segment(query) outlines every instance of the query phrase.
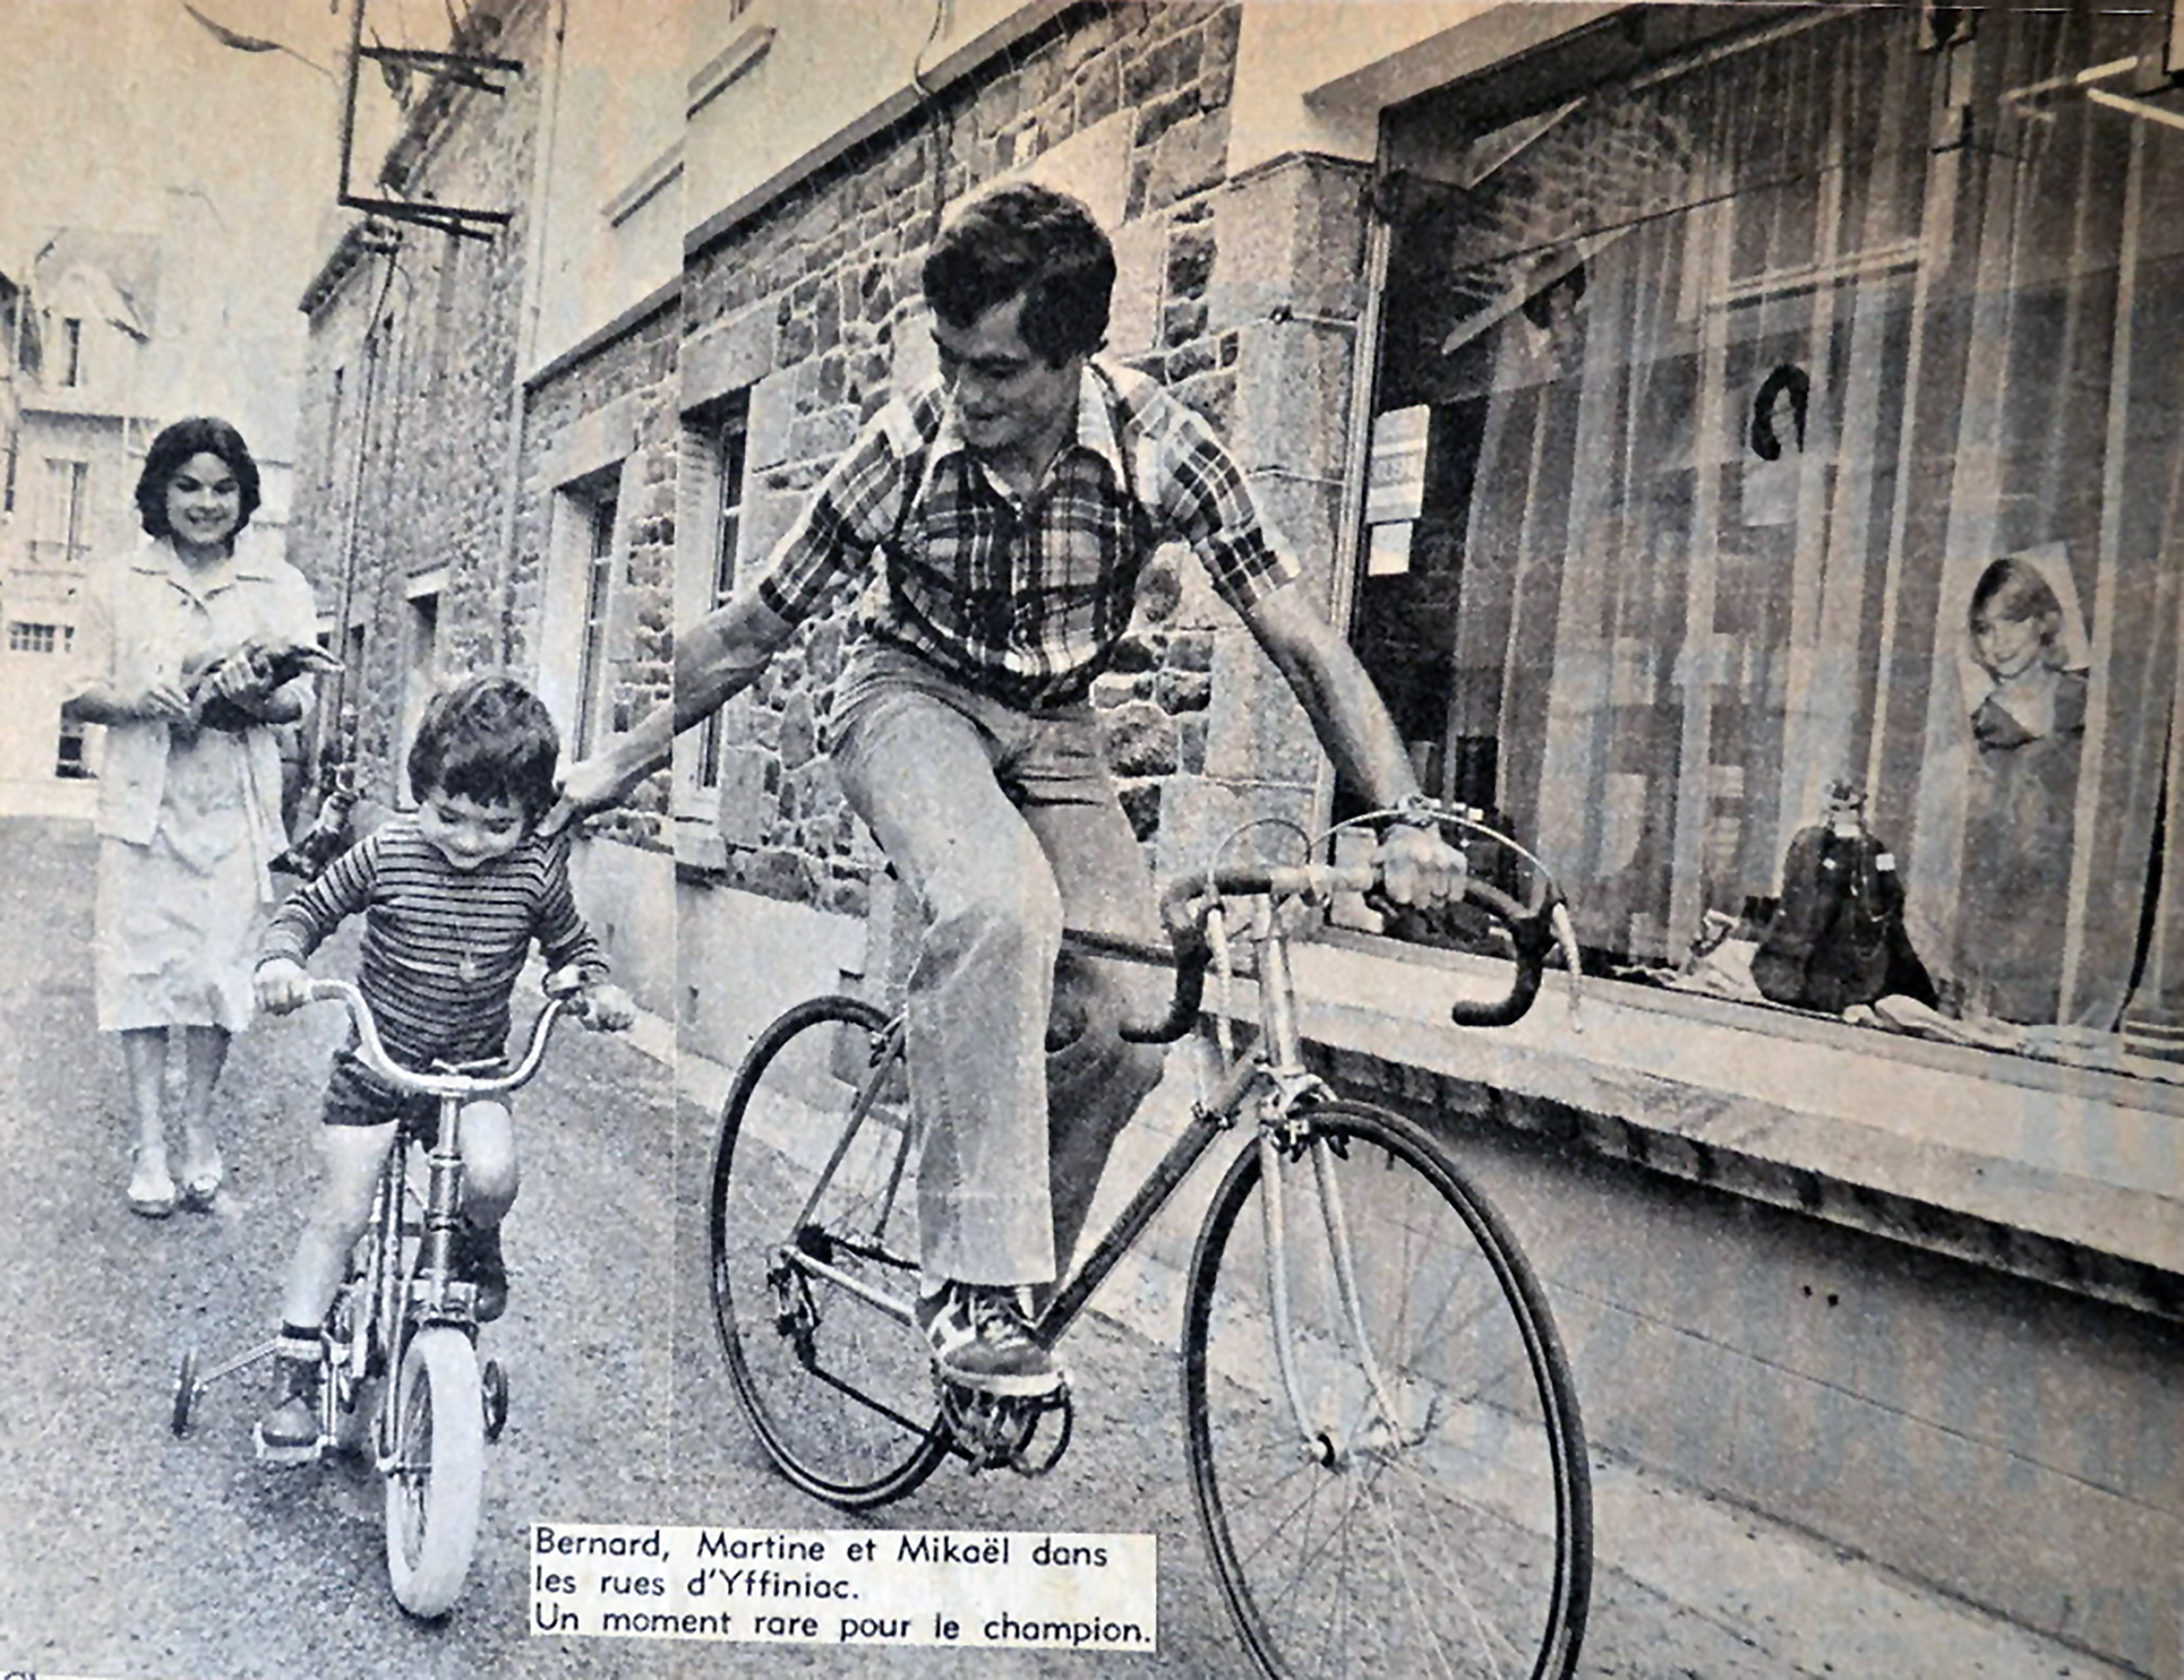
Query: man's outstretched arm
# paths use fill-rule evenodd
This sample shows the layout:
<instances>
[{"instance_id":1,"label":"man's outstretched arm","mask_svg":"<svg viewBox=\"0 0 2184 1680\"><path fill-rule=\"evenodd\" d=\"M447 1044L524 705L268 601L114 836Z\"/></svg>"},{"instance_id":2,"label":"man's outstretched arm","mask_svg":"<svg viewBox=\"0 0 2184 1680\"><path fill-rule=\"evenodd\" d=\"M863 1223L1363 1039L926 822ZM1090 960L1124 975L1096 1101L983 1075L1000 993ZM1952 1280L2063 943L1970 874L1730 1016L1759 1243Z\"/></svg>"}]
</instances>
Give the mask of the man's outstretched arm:
<instances>
[{"instance_id":1,"label":"man's outstretched arm","mask_svg":"<svg viewBox=\"0 0 2184 1680\"><path fill-rule=\"evenodd\" d=\"M1306 598L1301 584L1292 581L1270 592L1243 612L1245 622L1302 704L1320 742L1340 770L1377 807L1396 807L1420 793L1414 770L1384 704L1352 649ZM1400 826L1391 830L1380 854L1388 893L1399 904L1424 905L1462 895L1466 875L1462 856L1429 830Z\"/></svg>"},{"instance_id":2,"label":"man's outstretched arm","mask_svg":"<svg viewBox=\"0 0 2184 1680\"><path fill-rule=\"evenodd\" d=\"M569 766L562 778L562 798L542 826L549 834L576 818L618 804L645 777L669 762L674 736L704 720L755 681L775 653L788 640L795 626L762 603L755 589L747 589L678 634L673 667L672 705L656 708L605 751Z\"/></svg>"}]
</instances>

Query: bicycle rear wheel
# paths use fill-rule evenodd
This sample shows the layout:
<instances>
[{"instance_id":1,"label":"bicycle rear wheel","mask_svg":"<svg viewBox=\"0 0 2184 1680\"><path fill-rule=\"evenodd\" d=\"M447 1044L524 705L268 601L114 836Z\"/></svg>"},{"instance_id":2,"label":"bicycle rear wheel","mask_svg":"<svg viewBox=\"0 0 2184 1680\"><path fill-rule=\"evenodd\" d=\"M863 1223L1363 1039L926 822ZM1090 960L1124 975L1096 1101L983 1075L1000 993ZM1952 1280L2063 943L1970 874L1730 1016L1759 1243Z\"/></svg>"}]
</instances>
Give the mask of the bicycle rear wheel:
<instances>
[{"instance_id":1,"label":"bicycle rear wheel","mask_svg":"<svg viewBox=\"0 0 2184 1680\"><path fill-rule=\"evenodd\" d=\"M1309 1146L1279 1156L1282 1273L1290 1307L1288 1345L1301 1424L1279 1366L1270 1281L1263 1150L1256 1146L1239 1157L1216 1193L1193 1259L1186 1301L1184 1398L1194 1494L1217 1572L1240 1634L1264 1675L1293 1680L1346 1673L1563 1680L1574 1669L1589 1595L1591 1543L1588 1469L1573 1386L1539 1283L1498 1216L1419 1127L1365 1105L1331 1102L1312 1111ZM1323 1172L1339 1205L1372 1374L1343 1303L1338 1253L1318 1186Z\"/></svg>"},{"instance_id":2,"label":"bicycle rear wheel","mask_svg":"<svg viewBox=\"0 0 2184 1680\"><path fill-rule=\"evenodd\" d=\"M711 1289L716 1325L735 1391L768 1457L794 1485L845 1509L868 1509L901 1497L923 1481L947 1453L950 1438L940 1419L926 1342L910 1323L882 1304L912 1300L917 1276L911 1142L902 1051L884 1011L849 997L824 997L794 1006L763 1032L740 1068L725 1108L715 1161L709 1215Z\"/></svg>"}]
</instances>

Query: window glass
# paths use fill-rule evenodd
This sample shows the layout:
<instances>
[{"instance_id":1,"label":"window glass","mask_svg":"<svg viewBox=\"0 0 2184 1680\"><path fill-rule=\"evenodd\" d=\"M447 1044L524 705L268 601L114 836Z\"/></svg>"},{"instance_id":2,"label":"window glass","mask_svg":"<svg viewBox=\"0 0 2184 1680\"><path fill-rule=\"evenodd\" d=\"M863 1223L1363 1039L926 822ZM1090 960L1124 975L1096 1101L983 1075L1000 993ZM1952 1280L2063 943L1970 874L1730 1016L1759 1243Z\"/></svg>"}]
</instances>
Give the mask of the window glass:
<instances>
[{"instance_id":1,"label":"window glass","mask_svg":"<svg viewBox=\"0 0 2184 1680\"><path fill-rule=\"evenodd\" d=\"M573 757L582 759L600 748L611 725L608 709L611 702L612 666L607 653L613 581L613 551L618 508L617 497L610 491L592 498L588 505L584 599L580 643L577 716Z\"/></svg>"},{"instance_id":2,"label":"window glass","mask_svg":"<svg viewBox=\"0 0 2184 1680\"><path fill-rule=\"evenodd\" d=\"M717 501L710 571L709 609L724 604L733 593L741 531L747 421L741 412L722 424L709 441L717 475ZM720 787L723 719L717 710L705 722L701 732L697 775L699 788L711 791Z\"/></svg>"},{"instance_id":3,"label":"window glass","mask_svg":"<svg viewBox=\"0 0 2184 1680\"><path fill-rule=\"evenodd\" d=\"M1674 964L1714 915L1751 925L1778 892L1787 845L1848 782L1903 876L1914 943L1958 1005L2018 1024L2114 1027L2126 1011L2184 1009L2184 957L2159 950L2177 876L2174 826L2160 823L2179 638L2171 522L2184 519L2173 402L2184 367L2184 133L2084 95L2078 73L2136 54L2142 19L2081 11L1986 13L1958 47L1926 50L1915 8L1794 17L1519 110L1454 89L1390 119L1392 250L1354 635L1433 791L1509 815L1567 876L1585 943L1613 962ZM1987 615L2037 615L2036 667L2021 683L1975 605L2008 558L2039 582Z\"/></svg>"}]
</instances>

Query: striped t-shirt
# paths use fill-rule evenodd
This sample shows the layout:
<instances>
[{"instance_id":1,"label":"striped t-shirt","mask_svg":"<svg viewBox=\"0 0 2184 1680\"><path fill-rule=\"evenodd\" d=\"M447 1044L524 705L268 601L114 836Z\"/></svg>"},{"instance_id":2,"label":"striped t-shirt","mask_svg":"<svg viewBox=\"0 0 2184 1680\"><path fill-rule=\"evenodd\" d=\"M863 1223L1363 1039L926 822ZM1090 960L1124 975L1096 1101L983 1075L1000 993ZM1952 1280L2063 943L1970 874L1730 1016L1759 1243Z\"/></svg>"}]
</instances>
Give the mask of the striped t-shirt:
<instances>
[{"instance_id":1,"label":"striped t-shirt","mask_svg":"<svg viewBox=\"0 0 2184 1680\"><path fill-rule=\"evenodd\" d=\"M302 964L345 918L361 912L365 919L359 985L389 1053L400 1065L423 1071L435 1062L477 1061L502 1054L510 1029L511 995L534 938L554 969L576 963L594 979L607 971L602 950L576 908L567 875L568 837L529 836L511 852L465 872L454 868L408 816L396 817L334 862L316 881L294 893L276 911L260 944L260 962L285 958Z\"/></svg>"}]
</instances>

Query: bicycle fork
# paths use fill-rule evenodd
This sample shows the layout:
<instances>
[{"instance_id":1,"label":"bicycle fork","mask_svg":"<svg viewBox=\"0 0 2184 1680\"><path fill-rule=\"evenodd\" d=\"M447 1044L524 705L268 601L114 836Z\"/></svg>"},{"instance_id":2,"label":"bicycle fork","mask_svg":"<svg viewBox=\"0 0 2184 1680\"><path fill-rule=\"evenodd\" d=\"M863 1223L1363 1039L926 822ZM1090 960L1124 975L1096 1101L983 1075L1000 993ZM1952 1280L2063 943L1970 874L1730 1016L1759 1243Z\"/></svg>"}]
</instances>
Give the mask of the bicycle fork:
<instances>
[{"instance_id":1,"label":"bicycle fork","mask_svg":"<svg viewBox=\"0 0 2184 1680\"><path fill-rule=\"evenodd\" d=\"M1262 1233L1276 1363L1303 1456L1329 1469L1345 1469L1358 1449L1382 1451L1405 1444L1399 1413L1367 1332L1349 1229L1328 1138L1310 1129L1309 1104L1329 1093L1323 1083L1303 1065L1286 943L1273 931L1271 906L1262 904L1253 931L1259 961L1259 994L1268 1088L1261 1101L1256 1144L1261 1161ZM1290 1279L1285 1264L1289 1239L1284 1163L1309 1158L1342 1320L1365 1380L1371 1412L1364 1426L1346 1441L1335 1438L1333 1420L1324 1427L1314 1421L1297 1367Z\"/></svg>"}]
</instances>

